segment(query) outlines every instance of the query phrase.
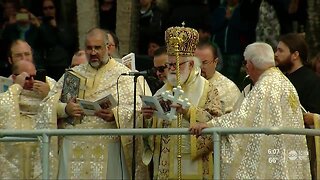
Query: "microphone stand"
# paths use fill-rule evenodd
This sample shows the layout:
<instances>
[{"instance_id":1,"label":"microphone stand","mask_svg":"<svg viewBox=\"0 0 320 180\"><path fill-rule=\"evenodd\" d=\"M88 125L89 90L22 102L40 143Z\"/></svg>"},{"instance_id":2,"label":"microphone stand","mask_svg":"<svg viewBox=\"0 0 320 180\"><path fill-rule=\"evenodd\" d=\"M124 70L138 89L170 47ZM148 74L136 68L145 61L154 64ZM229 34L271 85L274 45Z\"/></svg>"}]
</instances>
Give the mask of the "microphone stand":
<instances>
[{"instance_id":1,"label":"microphone stand","mask_svg":"<svg viewBox=\"0 0 320 180\"><path fill-rule=\"evenodd\" d=\"M133 112L133 127L135 130L136 126L136 90L137 78L141 75L139 74L135 74L134 77L134 97L133 101L134 105ZM133 149L132 153L133 151L132 162L132 180L135 180L135 162L136 158L135 153L135 135L133 135Z\"/></svg>"}]
</instances>

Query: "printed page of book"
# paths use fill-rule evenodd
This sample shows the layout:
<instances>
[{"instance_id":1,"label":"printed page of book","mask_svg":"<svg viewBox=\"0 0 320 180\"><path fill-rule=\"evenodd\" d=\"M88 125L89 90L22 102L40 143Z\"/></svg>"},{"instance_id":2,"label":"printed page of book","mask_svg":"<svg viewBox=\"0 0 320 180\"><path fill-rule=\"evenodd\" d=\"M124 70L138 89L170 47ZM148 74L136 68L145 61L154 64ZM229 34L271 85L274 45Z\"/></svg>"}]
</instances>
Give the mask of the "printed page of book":
<instances>
[{"instance_id":1,"label":"printed page of book","mask_svg":"<svg viewBox=\"0 0 320 180\"><path fill-rule=\"evenodd\" d=\"M129 53L129 54L125 56L120 60L122 60L122 64L124 64L126 66L130 69L132 70L130 71L136 71L135 60L135 54L133 53Z\"/></svg>"},{"instance_id":2,"label":"printed page of book","mask_svg":"<svg viewBox=\"0 0 320 180\"><path fill-rule=\"evenodd\" d=\"M101 109L100 105L96 102L89 101L81 99L78 98L77 101L83 110L85 115L92 116L93 116L95 112Z\"/></svg>"},{"instance_id":3,"label":"printed page of book","mask_svg":"<svg viewBox=\"0 0 320 180\"><path fill-rule=\"evenodd\" d=\"M111 109L117 106L117 103L113 96L110 94L96 101L97 105L98 103L102 109L106 109L109 108Z\"/></svg>"},{"instance_id":4,"label":"printed page of book","mask_svg":"<svg viewBox=\"0 0 320 180\"><path fill-rule=\"evenodd\" d=\"M87 115L94 115L95 112L101 109L106 109L110 108L111 109L117 106L117 103L113 96L110 94L106 96L95 101L91 101L82 99L81 98L77 98L77 101L83 110L86 116Z\"/></svg>"},{"instance_id":5,"label":"printed page of book","mask_svg":"<svg viewBox=\"0 0 320 180\"><path fill-rule=\"evenodd\" d=\"M170 104L171 106L171 101L166 101L160 96L157 97L153 96L144 96L140 95L141 99L144 104L145 105L153 107L156 110L155 115L159 117L160 118L164 119L168 119L169 118L165 115L170 112L171 109Z\"/></svg>"}]
</instances>

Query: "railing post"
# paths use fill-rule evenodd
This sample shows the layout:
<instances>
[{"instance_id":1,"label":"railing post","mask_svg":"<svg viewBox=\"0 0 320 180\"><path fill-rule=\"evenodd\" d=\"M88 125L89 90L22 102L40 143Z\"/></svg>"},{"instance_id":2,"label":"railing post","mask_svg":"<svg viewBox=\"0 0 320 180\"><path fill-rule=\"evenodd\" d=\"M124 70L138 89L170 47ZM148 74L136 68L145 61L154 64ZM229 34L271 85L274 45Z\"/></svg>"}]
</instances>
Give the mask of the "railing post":
<instances>
[{"instance_id":1,"label":"railing post","mask_svg":"<svg viewBox=\"0 0 320 180\"><path fill-rule=\"evenodd\" d=\"M214 175L214 179L218 180L219 178L220 180L220 145L221 137L219 133L215 132L213 134L213 139L214 159L213 164L214 162L214 171L213 169Z\"/></svg>"},{"instance_id":2,"label":"railing post","mask_svg":"<svg viewBox=\"0 0 320 180\"><path fill-rule=\"evenodd\" d=\"M49 136L47 134L43 134L42 137L42 141L39 142L42 143L42 168L43 172L42 173L43 179L49 179Z\"/></svg>"}]
</instances>

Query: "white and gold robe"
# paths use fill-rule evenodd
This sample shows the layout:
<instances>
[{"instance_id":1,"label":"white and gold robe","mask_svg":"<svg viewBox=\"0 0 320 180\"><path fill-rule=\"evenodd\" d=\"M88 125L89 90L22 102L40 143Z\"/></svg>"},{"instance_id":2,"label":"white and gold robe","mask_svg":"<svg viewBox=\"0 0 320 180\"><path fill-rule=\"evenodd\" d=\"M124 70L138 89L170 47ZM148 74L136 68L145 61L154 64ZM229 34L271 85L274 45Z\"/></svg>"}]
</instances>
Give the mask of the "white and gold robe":
<instances>
[{"instance_id":1,"label":"white and gold robe","mask_svg":"<svg viewBox=\"0 0 320 180\"><path fill-rule=\"evenodd\" d=\"M314 137L315 141L316 157L316 163L315 161L316 167L316 173L317 171L316 178L319 179L320 179L320 137L318 136L316 136ZM314 128L316 129L320 129L320 115L318 114L314 114Z\"/></svg>"},{"instance_id":2,"label":"white and gold robe","mask_svg":"<svg viewBox=\"0 0 320 180\"><path fill-rule=\"evenodd\" d=\"M188 98L191 104L187 117L182 117L182 128L187 128L192 124L202 121L197 114L204 114L202 113L210 114L214 116L219 116L222 114L220 101L218 95L218 90L204 78L200 74L200 70L196 68L193 68L186 83L181 86L184 91L183 98ZM212 140L210 136L196 138L195 136L183 135L181 147L182 151L182 179L213 179L212 169L213 165L211 151L212 153ZM169 135L162 135L164 136L157 135L153 142L153 137L148 137L148 143L145 143L144 163L148 164L153 156L154 170L154 179L178 179L178 162L177 158L178 136ZM153 116L153 127L162 128L177 128L177 120L170 122ZM163 92L168 90L171 91L173 87L166 83L163 87L156 92L155 96L159 95Z\"/></svg>"},{"instance_id":3,"label":"white and gold robe","mask_svg":"<svg viewBox=\"0 0 320 180\"><path fill-rule=\"evenodd\" d=\"M40 104L43 99L33 91L25 90L18 84L14 84L5 92L0 94L0 129L31 130L41 128L37 117L41 108ZM1 166L0 171L0 179L42 179L41 155L40 150L40 144L37 142L2 142L0 145L0 162ZM51 171L50 176L52 178L57 178L57 143L56 138L51 138L50 165ZM45 122L48 124L41 124L47 128L56 128L56 121L52 122ZM47 76L47 82L51 89L54 85L55 81Z\"/></svg>"},{"instance_id":4,"label":"white and gold robe","mask_svg":"<svg viewBox=\"0 0 320 180\"><path fill-rule=\"evenodd\" d=\"M222 138L221 151L221 175L223 179L310 179L310 169L307 145L305 136L291 135L273 135L252 134L248 135L229 135ZM276 68L270 68L261 75L253 88L245 98L239 108L232 112L217 118L213 118L207 125L214 127L234 128L239 127L272 127L299 128L304 129L304 124L298 96L294 87L286 77Z\"/></svg>"},{"instance_id":5,"label":"white and gold robe","mask_svg":"<svg viewBox=\"0 0 320 180\"><path fill-rule=\"evenodd\" d=\"M132 148L132 136L118 136L67 136L63 138L62 146L60 149L60 156L59 179L126 179L131 178ZM116 100L119 93L119 106L115 107L113 111L116 121L114 122L107 122L96 116L84 116L80 123L74 125L66 124L65 129L106 129L129 128L133 128L133 78L126 76L120 76L117 90L117 80L121 73L128 73L130 69L112 59L105 65L97 70L93 68L88 64L83 64L72 68L75 72L87 78L87 80L84 99L94 101L111 93ZM148 179L149 175L147 168L142 162L141 157L141 147L139 143L141 144L140 137L136 135L136 168L135 173L136 179ZM142 104L139 95L143 95L143 89L140 83L137 86L137 99L136 108L140 110ZM63 83L63 76L57 84L56 89L52 92L60 94ZM56 108L58 114L63 114L64 109L59 104ZM141 126L137 120L137 128ZM54 116L54 114L49 114L49 116Z\"/></svg>"},{"instance_id":6,"label":"white and gold robe","mask_svg":"<svg viewBox=\"0 0 320 180\"><path fill-rule=\"evenodd\" d=\"M213 76L212 78L208 79L208 81L214 85L218 90L220 100L223 114L229 113L229 112L233 111L235 105L238 99L241 94L239 89L236 85L236 84L226 77L217 71L216 71Z\"/></svg>"}]
</instances>

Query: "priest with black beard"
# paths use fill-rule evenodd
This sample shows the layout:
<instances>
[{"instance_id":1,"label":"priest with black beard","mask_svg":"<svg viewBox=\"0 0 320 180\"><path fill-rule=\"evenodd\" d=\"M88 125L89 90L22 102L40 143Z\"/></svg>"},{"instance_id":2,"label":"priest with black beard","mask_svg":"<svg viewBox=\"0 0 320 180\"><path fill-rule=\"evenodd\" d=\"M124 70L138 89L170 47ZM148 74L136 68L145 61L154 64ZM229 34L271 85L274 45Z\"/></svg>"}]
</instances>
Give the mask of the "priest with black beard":
<instances>
[{"instance_id":1,"label":"priest with black beard","mask_svg":"<svg viewBox=\"0 0 320 180\"><path fill-rule=\"evenodd\" d=\"M295 33L292 33L281 36L275 53L275 60L276 64L288 78L297 90L299 98L301 104L305 110L304 115L304 119L306 127L309 128L318 123L315 118L308 120L307 115L310 115L310 113L320 114L320 79L312 70L305 66L307 62L308 54L308 49L307 44L303 36ZM315 144L312 136L311 138L307 138L308 142L309 151L311 151L311 168L313 180L316 176L315 157ZM317 153L320 158L320 151ZM318 179L320 176L318 174Z\"/></svg>"}]
</instances>

